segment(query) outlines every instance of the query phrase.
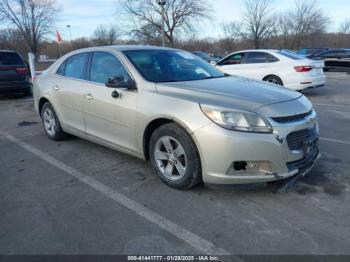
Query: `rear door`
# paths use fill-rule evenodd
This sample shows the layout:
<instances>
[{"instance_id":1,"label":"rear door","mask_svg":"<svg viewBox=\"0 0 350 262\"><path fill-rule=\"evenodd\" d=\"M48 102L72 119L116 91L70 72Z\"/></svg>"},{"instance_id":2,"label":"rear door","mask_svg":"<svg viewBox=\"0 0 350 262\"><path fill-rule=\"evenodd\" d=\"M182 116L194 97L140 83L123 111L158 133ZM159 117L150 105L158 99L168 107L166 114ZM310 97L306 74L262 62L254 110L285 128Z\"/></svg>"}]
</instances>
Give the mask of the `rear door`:
<instances>
[{"instance_id":1,"label":"rear door","mask_svg":"<svg viewBox=\"0 0 350 262\"><path fill-rule=\"evenodd\" d=\"M242 75L246 77L254 79L261 80L266 76L280 71L281 68L278 68L278 59L272 55L268 53L264 52L247 52L244 59L244 67L242 70Z\"/></svg>"},{"instance_id":2,"label":"rear door","mask_svg":"<svg viewBox=\"0 0 350 262\"><path fill-rule=\"evenodd\" d=\"M63 124L76 131L85 132L85 125L82 112L83 102L83 94L85 93L86 77L86 70L89 54L90 53L82 53L73 55L66 59L65 63L62 63L55 75L51 87L53 91L53 101L55 109L59 115L60 120Z\"/></svg>"}]
</instances>

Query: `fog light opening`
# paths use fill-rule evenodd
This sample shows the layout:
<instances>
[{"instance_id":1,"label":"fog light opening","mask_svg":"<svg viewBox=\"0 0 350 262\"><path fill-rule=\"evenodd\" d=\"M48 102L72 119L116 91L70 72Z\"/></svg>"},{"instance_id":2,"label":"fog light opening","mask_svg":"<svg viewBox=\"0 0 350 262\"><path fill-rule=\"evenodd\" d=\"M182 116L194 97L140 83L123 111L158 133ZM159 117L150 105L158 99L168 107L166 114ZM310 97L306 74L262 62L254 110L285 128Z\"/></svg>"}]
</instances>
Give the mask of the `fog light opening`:
<instances>
[{"instance_id":1,"label":"fog light opening","mask_svg":"<svg viewBox=\"0 0 350 262\"><path fill-rule=\"evenodd\" d=\"M233 168L237 171L243 171L241 170L245 171L247 167L247 162L245 161L235 161L233 164Z\"/></svg>"}]
</instances>

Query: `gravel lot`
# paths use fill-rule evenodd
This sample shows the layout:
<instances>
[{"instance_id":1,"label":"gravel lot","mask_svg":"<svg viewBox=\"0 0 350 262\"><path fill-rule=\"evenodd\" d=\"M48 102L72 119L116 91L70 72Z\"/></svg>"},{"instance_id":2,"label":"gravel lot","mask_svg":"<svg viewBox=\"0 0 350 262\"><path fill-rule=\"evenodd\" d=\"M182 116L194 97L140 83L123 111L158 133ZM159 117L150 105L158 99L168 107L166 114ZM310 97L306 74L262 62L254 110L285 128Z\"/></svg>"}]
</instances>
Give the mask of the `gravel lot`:
<instances>
[{"instance_id":1,"label":"gravel lot","mask_svg":"<svg viewBox=\"0 0 350 262\"><path fill-rule=\"evenodd\" d=\"M39 119L34 112L32 98L0 96L0 187L0 254L202 254L206 253L235 254L350 254L350 137L350 75L338 73L328 73L328 84L324 87L303 92L312 101L319 116L321 133L320 148L322 156L311 173L290 185L287 190L276 191L281 185L277 183L258 185L209 188L201 185L189 191L176 191L162 184L153 172L149 163L78 138L72 138L63 142L53 142L46 138Z\"/></svg>"}]
</instances>

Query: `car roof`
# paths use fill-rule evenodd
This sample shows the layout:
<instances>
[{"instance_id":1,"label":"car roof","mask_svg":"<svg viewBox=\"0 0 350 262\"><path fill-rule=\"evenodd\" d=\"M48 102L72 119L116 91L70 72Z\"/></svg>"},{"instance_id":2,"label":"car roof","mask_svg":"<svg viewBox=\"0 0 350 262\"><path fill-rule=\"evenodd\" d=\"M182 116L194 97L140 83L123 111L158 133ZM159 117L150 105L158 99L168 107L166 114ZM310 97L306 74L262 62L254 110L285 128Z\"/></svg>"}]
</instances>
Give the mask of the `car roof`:
<instances>
[{"instance_id":1,"label":"car roof","mask_svg":"<svg viewBox=\"0 0 350 262\"><path fill-rule=\"evenodd\" d=\"M242 50L234 52L232 53L245 52L276 52L280 50L274 49L248 49L246 50Z\"/></svg>"},{"instance_id":2,"label":"car roof","mask_svg":"<svg viewBox=\"0 0 350 262\"><path fill-rule=\"evenodd\" d=\"M157 46L145 45L113 45L111 46L105 46L93 47L85 48L77 50L76 51L80 52L104 50L121 51L128 51L147 50L177 50L179 49L175 49L166 47Z\"/></svg>"}]
</instances>

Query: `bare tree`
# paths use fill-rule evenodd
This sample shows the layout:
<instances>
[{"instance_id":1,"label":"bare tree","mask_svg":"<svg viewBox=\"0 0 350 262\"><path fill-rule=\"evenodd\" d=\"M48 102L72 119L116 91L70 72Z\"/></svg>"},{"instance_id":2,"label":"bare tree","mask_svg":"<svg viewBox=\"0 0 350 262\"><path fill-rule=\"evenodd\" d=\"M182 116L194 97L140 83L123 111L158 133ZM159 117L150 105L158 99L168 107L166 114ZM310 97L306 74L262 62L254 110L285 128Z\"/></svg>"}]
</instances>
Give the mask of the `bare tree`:
<instances>
[{"instance_id":1,"label":"bare tree","mask_svg":"<svg viewBox=\"0 0 350 262\"><path fill-rule=\"evenodd\" d=\"M292 29L290 28L292 28L290 16L287 14L283 14L278 17L277 33L281 39L280 48L293 49L293 45L291 41Z\"/></svg>"},{"instance_id":2,"label":"bare tree","mask_svg":"<svg viewBox=\"0 0 350 262\"><path fill-rule=\"evenodd\" d=\"M339 24L338 32L334 38L336 38L336 46L339 47L348 47L350 44L350 20L345 20Z\"/></svg>"},{"instance_id":3,"label":"bare tree","mask_svg":"<svg viewBox=\"0 0 350 262\"><path fill-rule=\"evenodd\" d=\"M339 33L344 34L350 34L350 20L344 20L339 26Z\"/></svg>"},{"instance_id":4,"label":"bare tree","mask_svg":"<svg viewBox=\"0 0 350 262\"><path fill-rule=\"evenodd\" d=\"M13 49L20 52L20 53L24 54L28 52L28 49L22 36L18 29L9 28L8 29L4 29L0 30L0 50L3 49L8 49L12 50Z\"/></svg>"},{"instance_id":5,"label":"bare tree","mask_svg":"<svg viewBox=\"0 0 350 262\"><path fill-rule=\"evenodd\" d=\"M92 39L95 44L100 46L103 45L111 45L116 44L117 40L120 35L120 34L116 27L113 26L99 25L95 30L93 34Z\"/></svg>"},{"instance_id":6,"label":"bare tree","mask_svg":"<svg viewBox=\"0 0 350 262\"><path fill-rule=\"evenodd\" d=\"M30 49L34 54L38 53L39 42L47 35L51 33L59 10L55 5L55 0L0 0L0 16L2 20L16 27L19 31Z\"/></svg>"},{"instance_id":7,"label":"bare tree","mask_svg":"<svg viewBox=\"0 0 350 262\"><path fill-rule=\"evenodd\" d=\"M245 10L242 23L241 31L241 35L248 40L252 42L255 48L261 48L265 40L272 36L275 30L275 23L276 19L274 14L272 12L272 0L245 0Z\"/></svg>"},{"instance_id":8,"label":"bare tree","mask_svg":"<svg viewBox=\"0 0 350 262\"><path fill-rule=\"evenodd\" d=\"M326 31L327 26L329 22L329 18L319 6L317 0L309 1L295 0L295 9L287 13L289 20L290 33L292 37L293 44L293 48L299 49L305 40L311 36L313 39Z\"/></svg>"},{"instance_id":9,"label":"bare tree","mask_svg":"<svg viewBox=\"0 0 350 262\"><path fill-rule=\"evenodd\" d=\"M242 25L240 23L233 21L234 22L223 23L221 27L222 27L222 30L226 39L230 39L234 40L235 39L239 39L241 36L241 29L240 29Z\"/></svg>"},{"instance_id":10,"label":"bare tree","mask_svg":"<svg viewBox=\"0 0 350 262\"><path fill-rule=\"evenodd\" d=\"M197 18L203 18L208 16L209 10L208 1L202 0L167 0L164 8L165 36L168 43L173 47L176 34L178 36L184 33L189 33L194 29L193 24ZM133 21L133 28L131 31L136 37L142 40L151 41L157 40L160 38L162 31L162 11L156 0L124 0L123 7L126 13Z\"/></svg>"}]
</instances>

